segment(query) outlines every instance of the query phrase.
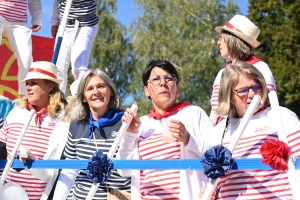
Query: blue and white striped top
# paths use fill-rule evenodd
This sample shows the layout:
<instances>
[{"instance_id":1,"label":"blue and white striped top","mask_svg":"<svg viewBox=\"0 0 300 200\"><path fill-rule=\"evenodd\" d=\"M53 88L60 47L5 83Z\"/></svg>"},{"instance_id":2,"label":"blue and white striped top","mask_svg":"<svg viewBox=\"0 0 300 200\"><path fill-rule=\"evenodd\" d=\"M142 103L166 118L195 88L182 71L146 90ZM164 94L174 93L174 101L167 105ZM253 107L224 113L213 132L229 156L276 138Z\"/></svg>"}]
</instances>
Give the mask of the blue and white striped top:
<instances>
[{"instance_id":1,"label":"blue and white striped top","mask_svg":"<svg viewBox=\"0 0 300 200\"><path fill-rule=\"evenodd\" d=\"M116 123L100 128L100 132L96 127L94 134L95 134L95 139L89 139L89 122L86 120L77 120L77 119L71 122L69 134L67 143L65 149L64 153L67 159L90 159L93 153L97 151L95 144L95 140L96 141L98 149L102 151L105 154L107 154L113 143L122 124L121 119ZM111 175L108 178L107 186L101 183L93 199L107 199L107 188L115 188L129 192L130 190L131 181L130 177L121 177L116 171L112 171ZM79 170L73 186L67 199L85 199L93 183L90 180L86 174L86 170Z\"/></svg>"},{"instance_id":2,"label":"blue and white striped top","mask_svg":"<svg viewBox=\"0 0 300 200\"><path fill-rule=\"evenodd\" d=\"M73 0L72 3L69 14L68 18L68 22L66 26L70 28L74 27L75 19L78 19L80 22L79 27L88 26L92 26L96 25L99 21L99 18L96 13L96 4L95 0ZM56 0L58 8L54 8L53 13L53 17L58 14L58 13L54 13L56 9L59 9L59 16L61 20L62 19L65 9L67 0Z\"/></svg>"}]
</instances>

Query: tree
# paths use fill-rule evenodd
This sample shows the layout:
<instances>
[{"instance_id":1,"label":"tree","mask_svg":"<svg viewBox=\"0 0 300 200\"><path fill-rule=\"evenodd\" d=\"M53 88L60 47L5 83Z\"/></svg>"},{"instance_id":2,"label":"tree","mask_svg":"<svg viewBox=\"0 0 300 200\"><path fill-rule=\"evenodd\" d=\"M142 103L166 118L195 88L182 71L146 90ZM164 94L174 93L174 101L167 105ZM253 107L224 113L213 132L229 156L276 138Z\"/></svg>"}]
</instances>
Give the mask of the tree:
<instances>
[{"instance_id":1,"label":"tree","mask_svg":"<svg viewBox=\"0 0 300 200\"><path fill-rule=\"evenodd\" d=\"M133 68L132 62L132 58L131 54L132 50L128 36L126 39L127 30L117 21L115 17L116 13L116 0L97 0L97 13L100 18L99 26L99 30L95 40L91 55L89 68L93 69L97 68L101 69L106 72L113 81L118 91L120 97L123 102L125 98L129 96L128 92L126 91L128 83L131 78L131 72Z\"/></svg>"},{"instance_id":2,"label":"tree","mask_svg":"<svg viewBox=\"0 0 300 200\"><path fill-rule=\"evenodd\" d=\"M261 32L258 39L261 43L260 47L257 49L256 53L268 63L274 75L276 82L278 96L280 105L287 107L296 113L300 118L300 110L299 108L300 96L300 19L299 12L300 14L300 0L249 0L249 17L261 30Z\"/></svg>"},{"instance_id":3,"label":"tree","mask_svg":"<svg viewBox=\"0 0 300 200\"><path fill-rule=\"evenodd\" d=\"M223 25L228 20L239 10L234 1L206 0L157 0L153 1L139 0L134 0L142 11L142 15L135 20L130 29L134 55L134 69L133 73L135 78L129 88L133 95L134 99L139 100L139 113L146 114L152 106L150 101L144 95L142 91L143 86L141 78L143 70L148 62L152 59L156 58L168 60L174 64L177 68L181 77L180 86L180 90L178 100L184 99L193 104L201 106L209 115L210 107L210 99L213 82L218 71L225 66L225 60L221 58L217 45L217 34L214 28L219 25Z\"/></svg>"}]
</instances>

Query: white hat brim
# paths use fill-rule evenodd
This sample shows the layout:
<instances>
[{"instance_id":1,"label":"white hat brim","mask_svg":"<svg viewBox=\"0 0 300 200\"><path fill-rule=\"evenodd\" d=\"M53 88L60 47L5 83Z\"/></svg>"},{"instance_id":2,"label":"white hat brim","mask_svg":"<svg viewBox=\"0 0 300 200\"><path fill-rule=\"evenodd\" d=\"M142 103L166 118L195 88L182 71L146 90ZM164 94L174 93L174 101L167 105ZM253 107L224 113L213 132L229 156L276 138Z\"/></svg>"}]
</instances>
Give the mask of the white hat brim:
<instances>
[{"instance_id":1,"label":"white hat brim","mask_svg":"<svg viewBox=\"0 0 300 200\"><path fill-rule=\"evenodd\" d=\"M215 28L216 31L220 33L221 33L223 29L224 30L229 32L243 40L247 43L251 45L253 48L257 48L260 44L259 42L251 37L240 32L229 28L225 26L219 26Z\"/></svg>"},{"instance_id":2,"label":"white hat brim","mask_svg":"<svg viewBox=\"0 0 300 200\"><path fill-rule=\"evenodd\" d=\"M63 81L61 80L55 79L50 76L46 75L36 72L29 72L26 77L26 78L21 81L21 82L25 82L26 80L35 79L43 79L52 81L58 84L59 84Z\"/></svg>"}]
</instances>

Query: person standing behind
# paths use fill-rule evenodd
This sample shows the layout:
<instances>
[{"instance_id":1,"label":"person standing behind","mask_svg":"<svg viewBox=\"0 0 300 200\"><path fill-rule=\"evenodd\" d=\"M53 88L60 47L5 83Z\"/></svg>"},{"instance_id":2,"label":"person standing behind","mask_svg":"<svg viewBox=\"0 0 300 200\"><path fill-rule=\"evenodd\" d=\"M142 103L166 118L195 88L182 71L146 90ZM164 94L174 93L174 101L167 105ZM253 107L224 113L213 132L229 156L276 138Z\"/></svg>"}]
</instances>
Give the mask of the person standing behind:
<instances>
[{"instance_id":1,"label":"person standing behind","mask_svg":"<svg viewBox=\"0 0 300 200\"><path fill-rule=\"evenodd\" d=\"M26 0L5 0L0 2L0 45L2 38L2 34L5 33L11 46L13 52L17 59L18 65L18 81L19 87L18 92L21 98L26 94L25 84L21 82L26 76L29 68L32 62L32 41L31 36L32 32L36 32L40 30L42 25L42 8L40 0L28 0L28 4ZM27 24L27 4L32 18L32 26L30 29Z\"/></svg>"},{"instance_id":2,"label":"person standing behind","mask_svg":"<svg viewBox=\"0 0 300 200\"><path fill-rule=\"evenodd\" d=\"M219 49L222 57L231 60L227 63L225 68L238 61L243 61L248 63L252 65L258 69L263 75L266 81L269 90L276 90L276 86L274 78L272 73L268 65L262 60L256 57L253 52L254 48L256 48L261 44L256 40L261 30L246 17L241 15L235 15L232 19L223 26L219 26L214 29L218 32L218 43ZM217 122L224 118L219 118L215 113L216 108L217 110L218 104L218 97L222 72L223 74L224 69L221 69L218 74L214 81L212 94L210 102L212 108L210 118L213 122L219 123Z\"/></svg>"},{"instance_id":3,"label":"person standing behind","mask_svg":"<svg viewBox=\"0 0 300 200\"><path fill-rule=\"evenodd\" d=\"M59 86L60 80L58 80L56 76L57 72L56 66L50 62L41 61L39 62L33 62L26 77L23 81L26 83L26 96L19 101L19 104L10 111L0 132L0 141L6 144L7 154L10 155L19 136L24 125L24 117L28 116L30 110L34 109L35 113L32 120L30 122L27 130L21 143L21 146L28 147L35 158L42 159L47 150L52 130L56 123L62 120L63 111L67 103L62 92L60 91ZM39 200L44 192L46 187L47 181L41 180L33 176L28 170L24 170L17 172L11 168L6 178L6 182L10 182L17 183L25 189L28 195L30 200ZM23 161L27 159L24 158L19 158Z\"/></svg>"},{"instance_id":4,"label":"person standing behind","mask_svg":"<svg viewBox=\"0 0 300 200\"><path fill-rule=\"evenodd\" d=\"M83 76L88 69L89 60L93 44L98 31L99 18L96 14L96 8L97 6L95 0L73 0L70 10L66 27L64 31L64 34L56 64L58 68L58 78L63 80L60 86L61 89L65 94L67 85L68 69L71 61L72 73L75 79L76 80ZM52 37L56 37L60 22L62 18L64 13L67 0L54 0L53 13L51 20L52 27L51 30Z\"/></svg>"},{"instance_id":5,"label":"person standing behind","mask_svg":"<svg viewBox=\"0 0 300 200\"><path fill-rule=\"evenodd\" d=\"M67 159L82 160L91 158L93 153L99 150L106 154L108 153L115 139L122 124L121 119L124 112L119 108L121 107L115 86L107 74L99 69L89 69L86 73L80 80L77 92L77 99L74 107L72 113L73 120L70 125L67 141L64 153ZM93 183L87 175L86 170L82 169L78 170L63 169L60 175L55 189L54 198L55 200L76 199L85 199ZM106 184L100 184L95 194L94 199L110 199L108 196L113 188L129 192L130 190L130 177L121 177L114 169L110 175Z\"/></svg>"}]
</instances>

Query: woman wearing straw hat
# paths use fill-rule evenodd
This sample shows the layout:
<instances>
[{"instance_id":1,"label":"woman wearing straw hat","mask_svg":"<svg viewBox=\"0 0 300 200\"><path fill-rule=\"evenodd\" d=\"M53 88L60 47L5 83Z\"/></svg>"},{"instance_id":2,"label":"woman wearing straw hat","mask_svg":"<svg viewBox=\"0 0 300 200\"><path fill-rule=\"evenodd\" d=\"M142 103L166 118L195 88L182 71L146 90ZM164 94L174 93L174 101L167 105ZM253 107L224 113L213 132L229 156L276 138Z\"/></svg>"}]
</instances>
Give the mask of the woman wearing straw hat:
<instances>
[{"instance_id":1,"label":"woman wearing straw hat","mask_svg":"<svg viewBox=\"0 0 300 200\"><path fill-rule=\"evenodd\" d=\"M299 135L300 131L300 122L296 114L284 107L279 107L280 116L278 116L274 105L269 106L271 101L268 97L268 89L262 73L250 64L243 62L237 62L225 69L222 75L219 96L219 105L216 111L218 115L228 118L222 121L214 127L214 130L211 136L211 145L213 146L222 144L223 146L228 147L230 143L236 136L235 134L247 109L255 95L259 95L261 99L259 106L250 119L248 124L242 135L232 156L234 158L263 158L262 162L271 166L274 170L236 170L229 173L222 177L217 187L219 191L218 199L228 200L261 199L278 199L287 200L294 199L292 193L290 180L287 175L287 162L291 153L295 157L300 157L300 139ZM281 117L282 124L287 140L287 145L280 142L280 131L278 128L278 121L277 117Z\"/></svg>"},{"instance_id":2,"label":"woman wearing straw hat","mask_svg":"<svg viewBox=\"0 0 300 200\"><path fill-rule=\"evenodd\" d=\"M27 159L42 159L47 150L51 132L55 124L61 120L63 111L67 102L64 97L64 94L60 91L59 86L61 81L57 79L57 69L55 65L49 62L42 61L38 62L33 62L25 79L22 81L26 83L26 96L20 100L18 106L11 110L7 117L4 125L0 131L0 141L6 143L7 153L10 154L24 124L24 118L32 108L35 112L33 119L30 123L21 145L28 151L20 153L19 151L20 158L23 162ZM24 170L17 172L11 168L6 178L6 182L10 182L17 183L25 189L30 199L40 199L44 191L47 184L47 181L40 180L32 175L28 170Z\"/></svg>"},{"instance_id":3,"label":"woman wearing straw hat","mask_svg":"<svg viewBox=\"0 0 300 200\"><path fill-rule=\"evenodd\" d=\"M69 127L72 120L74 120L74 116L72 116L72 111L75 106L77 98L77 92L80 79L73 81L70 87L71 95L67 97L68 104L66 106L64 110L64 115L62 121L56 123L52 131L49 141L49 145L46 153L43 158L44 160L51 159L64 159L63 151L65 147L67 141L67 137L69 132ZM48 180L48 184L43 195L42 199L47 199L52 200L53 198L55 186L59 175L59 170L55 169L37 169L33 168L29 170L33 175L41 180Z\"/></svg>"},{"instance_id":4,"label":"woman wearing straw hat","mask_svg":"<svg viewBox=\"0 0 300 200\"><path fill-rule=\"evenodd\" d=\"M226 68L237 61L243 61L248 63L252 65L258 69L263 75L266 81L269 90L276 90L275 80L271 71L268 65L262 60L258 58L254 55L253 50L261 44L256 40L261 30L246 17L241 15L235 15L232 19L223 26L219 26L214 29L218 32L218 44L221 56L227 59L231 60L226 64ZM218 118L215 112L218 106L218 96L220 84L220 79L224 69L219 71L219 72L214 82L212 95L210 100L212 109L210 116L210 119L217 123L223 118Z\"/></svg>"}]
</instances>

